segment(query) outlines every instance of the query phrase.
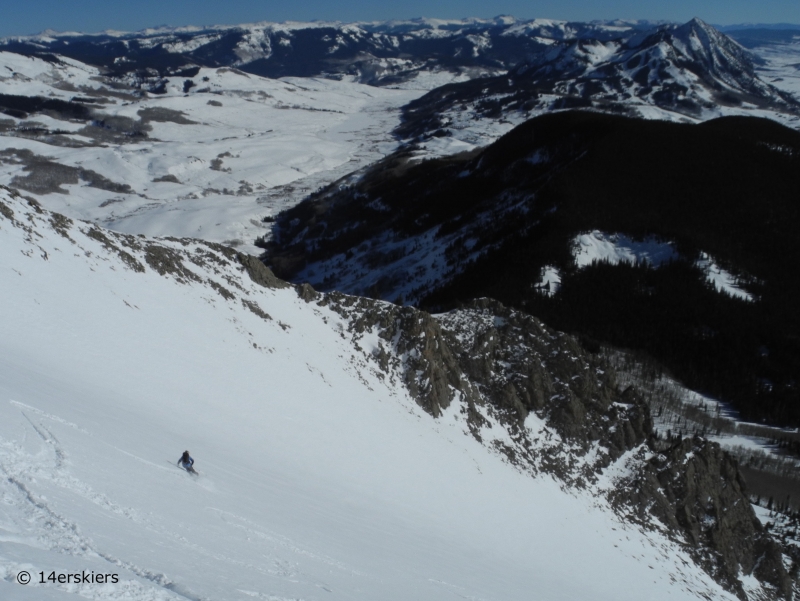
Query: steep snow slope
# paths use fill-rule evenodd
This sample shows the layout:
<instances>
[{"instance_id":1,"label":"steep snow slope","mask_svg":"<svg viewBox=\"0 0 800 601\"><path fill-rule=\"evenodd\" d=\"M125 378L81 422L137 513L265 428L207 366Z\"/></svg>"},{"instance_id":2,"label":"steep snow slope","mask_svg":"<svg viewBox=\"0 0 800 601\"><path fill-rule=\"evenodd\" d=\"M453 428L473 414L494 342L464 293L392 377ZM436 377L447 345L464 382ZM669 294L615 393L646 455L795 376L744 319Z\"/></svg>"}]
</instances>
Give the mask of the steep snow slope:
<instances>
[{"instance_id":1,"label":"steep snow slope","mask_svg":"<svg viewBox=\"0 0 800 601\"><path fill-rule=\"evenodd\" d=\"M405 388L367 359L378 338L352 336L344 314L307 301L226 248L191 241L159 241L121 236L51 214L0 191L0 471L0 596L7 599L271 599L531 599L733 599L692 563L688 555L662 534L623 524L595 491L569 492L550 476L525 474L470 437L456 402L437 420L421 410ZM82 571L119 574L119 584L37 584L39 573ZM194 454L201 476L195 481L173 463L186 447ZM33 574L34 582L25 588L13 581L21 569ZM547 433L532 419L527 427ZM614 485L610 474L598 485Z\"/></svg>"}]
</instances>

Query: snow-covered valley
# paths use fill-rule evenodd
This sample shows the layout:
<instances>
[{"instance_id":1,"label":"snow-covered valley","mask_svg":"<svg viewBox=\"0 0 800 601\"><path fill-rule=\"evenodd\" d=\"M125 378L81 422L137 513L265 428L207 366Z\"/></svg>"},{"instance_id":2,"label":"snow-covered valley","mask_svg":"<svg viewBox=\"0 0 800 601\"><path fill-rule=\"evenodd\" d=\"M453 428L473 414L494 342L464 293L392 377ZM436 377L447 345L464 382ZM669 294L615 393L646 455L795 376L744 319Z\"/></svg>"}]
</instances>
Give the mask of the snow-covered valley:
<instances>
[{"instance_id":1,"label":"snow-covered valley","mask_svg":"<svg viewBox=\"0 0 800 601\"><path fill-rule=\"evenodd\" d=\"M263 251L254 242L270 238L270 218L315 191L384 157L406 142L418 160L483 148L531 117L576 106L638 115L650 119L699 122L725 115L761 116L798 127L791 94L797 94L797 42L752 48L753 56L699 20L649 36L664 24L643 22L573 23L543 20L519 21L509 17L489 20L391 22L380 24L259 24L213 30L185 28L88 35L71 33L0 39L0 136L0 183L24 189L49 208L123 232L192 237L229 244L254 255ZM321 59L308 57L312 77L285 76L278 79L261 76L258 71L303 73L303 61L267 69L258 61L279 60L280 52L310 52L314 44L330 45ZM83 47L88 57L128 49L109 65L93 65L55 54ZM452 64L441 58L452 51L456 60L467 46L476 63ZM146 58L159 47L176 66L165 71L157 59ZM404 43L420 56L392 57ZM238 40L234 54L222 52L227 38ZM647 77L629 65L650 64ZM431 55L425 44L445 44ZM581 93L595 99L587 105Z\"/></svg>"},{"instance_id":2,"label":"snow-covered valley","mask_svg":"<svg viewBox=\"0 0 800 601\"><path fill-rule=\"evenodd\" d=\"M43 60L0 51L0 95L55 98L67 103L82 93L95 113L90 124L46 115L0 119L6 137L0 155L0 183L14 185L36 196L45 206L77 218L92 220L121 232L165 236L190 236L235 246L254 255L261 252L253 243L269 229L263 220L296 203L316 189L382 158L398 145L390 133L399 122L399 107L422 94L423 90L392 90L355 83L312 78L269 79L231 69L201 69L194 78L199 85L184 95L185 76L170 78L163 94L142 97L118 91L94 69L71 60L56 66Z\"/></svg>"}]
</instances>

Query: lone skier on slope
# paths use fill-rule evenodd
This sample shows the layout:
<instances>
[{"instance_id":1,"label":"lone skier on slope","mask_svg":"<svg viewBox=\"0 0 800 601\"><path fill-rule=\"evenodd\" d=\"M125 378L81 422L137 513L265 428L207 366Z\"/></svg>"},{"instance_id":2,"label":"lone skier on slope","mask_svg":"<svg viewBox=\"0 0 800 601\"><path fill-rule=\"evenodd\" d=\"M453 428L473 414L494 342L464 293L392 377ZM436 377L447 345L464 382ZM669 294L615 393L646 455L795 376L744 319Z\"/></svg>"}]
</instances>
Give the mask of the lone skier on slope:
<instances>
[{"instance_id":1,"label":"lone skier on slope","mask_svg":"<svg viewBox=\"0 0 800 601\"><path fill-rule=\"evenodd\" d=\"M188 450L186 450L178 461L178 465L184 468L188 472L197 475L197 473L193 467L194 459L190 455Z\"/></svg>"}]
</instances>

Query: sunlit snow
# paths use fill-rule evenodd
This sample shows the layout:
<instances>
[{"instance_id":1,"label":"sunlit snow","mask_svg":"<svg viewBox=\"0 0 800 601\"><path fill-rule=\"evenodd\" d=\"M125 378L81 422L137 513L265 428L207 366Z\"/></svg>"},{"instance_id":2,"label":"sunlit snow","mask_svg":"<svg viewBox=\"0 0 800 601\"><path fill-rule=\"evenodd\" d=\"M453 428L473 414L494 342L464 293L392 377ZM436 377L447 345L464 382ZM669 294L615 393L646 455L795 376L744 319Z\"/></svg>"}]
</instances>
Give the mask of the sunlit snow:
<instances>
[{"instance_id":1,"label":"sunlit snow","mask_svg":"<svg viewBox=\"0 0 800 601\"><path fill-rule=\"evenodd\" d=\"M678 257L673 245L651 237L640 240L635 240L623 234L615 233L609 234L595 230L578 236L573 241L573 252L576 264L580 268L589 266L596 262L606 262L611 264L644 262L656 267Z\"/></svg>"},{"instance_id":2,"label":"sunlit snow","mask_svg":"<svg viewBox=\"0 0 800 601\"><path fill-rule=\"evenodd\" d=\"M580 268L585 268L597 262L604 262L614 265L625 263L631 264L645 263L658 268L661 264L680 258L673 243L663 241L650 237L640 240L635 240L623 234L615 233L610 234L595 230L588 233L578 235L573 239L572 246L576 265ZM741 288L736 277L721 267L706 252L701 252L695 264L705 275L706 280L714 286L716 290L746 301L753 301L755 297ZM544 285L546 277L541 281Z\"/></svg>"},{"instance_id":3,"label":"sunlit snow","mask_svg":"<svg viewBox=\"0 0 800 601\"><path fill-rule=\"evenodd\" d=\"M742 289L739 285L736 277L718 265L712 257L703 251L695 264L705 273L707 281L712 284L717 291L726 293L736 298L747 301L754 301L753 295Z\"/></svg>"},{"instance_id":4,"label":"sunlit snow","mask_svg":"<svg viewBox=\"0 0 800 601\"><path fill-rule=\"evenodd\" d=\"M154 235L191 236L236 246L245 252L261 253L252 242L270 232L262 220L297 202L309 193L390 153L398 143L389 133L399 123L399 107L424 93L424 89L394 90L353 83L311 78L267 79L228 68L204 69L194 78L203 83L184 95L184 77L170 78L164 95L119 101L94 107L106 115L136 120L152 109L174 111L149 123L148 138L123 144L97 144L83 125L36 115L31 121L54 130L67 130L75 148L17 136L3 138L6 148L28 151L67 166L88 168L117 183L130 185L130 194L89 187L84 183L64 185L67 192L34 193L44 206L78 218L91 219L118 231ZM96 69L69 60L67 67L2 51L0 58L0 93L73 98L76 89L100 91ZM0 160L0 184L8 184L27 174L26 162ZM65 81L74 86L73 91L60 89ZM15 125L23 121L9 118Z\"/></svg>"}]
</instances>

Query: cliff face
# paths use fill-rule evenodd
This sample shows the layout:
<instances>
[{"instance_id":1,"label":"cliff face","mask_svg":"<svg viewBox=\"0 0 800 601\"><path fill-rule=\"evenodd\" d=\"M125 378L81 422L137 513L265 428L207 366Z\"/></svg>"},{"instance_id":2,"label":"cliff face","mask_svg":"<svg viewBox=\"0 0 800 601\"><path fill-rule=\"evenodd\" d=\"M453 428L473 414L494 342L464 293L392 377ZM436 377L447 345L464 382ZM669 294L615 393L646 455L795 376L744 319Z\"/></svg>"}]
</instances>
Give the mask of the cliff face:
<instances>
[{"instance_id":1,"label":"cliff face","mask_svg":"<svg viewBox=\"0 0 800 601\"><path fill-rule=\"evenodd\" d=\"M790 598L792 583L784 567L780 548L760 524L750 504L746 487L735 460L713 443L703 439L685 439L667 448L654 437L648 406L633 388L618 390L613 370L583 348L576 338L551 330L535 318L484 298L462 309L436 316L411 308L336 293L321 295L305 285L299 293L309 302L332 308L349 320L349 330L344 332L387 377L402 380L423 408L435 418L451 412L463 417L472 435L526 473L554 475L566 487L588 488L607 498L619 514L647 529L666 530L674 541L690 551L700 565L720 583L743 599L750 597L741 579L752 575L773 598Z\"/></svg>"},{"instance_id":2,"label":"cliff face","mask_svg":"<svg viewBox=\"0 0 800 601\"><path fill-rule=\"evenodd\" d=\"M772 587L776 595L783 598L791 598L792 583L784 567L781 549L757 519L748 500L747 488L736 461L716 444L699 437L692 439L686 438L661 451L640 455L630 474L618 481L619 486L609 494L611 499L620 510L635 521L652 522L654 518L682 539L693 551L698 562L719 581L745 599L745 593L741 580L742 575L751 575Z\"/></svg>"}]
</instances>

